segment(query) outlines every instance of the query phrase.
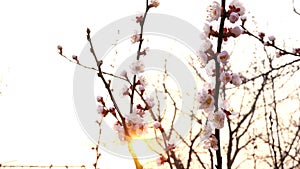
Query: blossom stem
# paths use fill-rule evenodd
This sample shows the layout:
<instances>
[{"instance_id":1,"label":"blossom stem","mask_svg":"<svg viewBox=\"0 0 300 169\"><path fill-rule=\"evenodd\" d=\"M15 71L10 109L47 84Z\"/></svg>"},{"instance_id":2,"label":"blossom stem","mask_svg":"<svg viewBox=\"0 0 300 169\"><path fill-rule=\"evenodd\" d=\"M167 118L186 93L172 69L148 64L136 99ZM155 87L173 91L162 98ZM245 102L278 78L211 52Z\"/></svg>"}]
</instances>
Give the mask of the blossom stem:
<instances>
[{"instance_id":1,"label":"blossom stem","mask_svg":"<svg viewBox=\"0 0 300 169\"><path fill-rule=\"evenodd\" d=\"M146 0L146 9L144 14L143 19L140 23L141 32L140 33L140 37L139 46L137 52L137 58L135 59L139 60L140 59L142 43L143 43L143 37L144 25L146 17L150 8L148 4L148 0ZM132 90L130 102L130 115L133 111L133 102L135 90L136 84L136 75L134 75L133 80Z\"/></svg>"},{"instance_id":2,"label":"blossom stem","mask_svg":"<svg viewBox=\"0 0 300 169\"><path fill-rule=\"evenodd\" d=\"M223 33L226 16L225 4L226 0L222 0L221 9L222 7L221 22L220 20L219 32L217 48L217 53L220 53L222 48L223 38ZM215 109L217 112L219 108L218 105L219 94L220 86L220 80L219 82L220 76L220 64L217 60L217 57L214 57L216 70L215 68L216 76L215 82L216 80L215 87L214 97L215 103ZM218 142L218 150L216 151L217 163L216 165L217 169L222 169L222 160L220 138L220 131L219 129L215 129L215 137L217 138Z\"/></svg>"},{"instance_id":3,"label":"blossom stem","mask_svg":"<svg viewBox=\"0 0 300 169\"><path fill-rule=\"evenodd\" d=\"M105 86L105 87L109 94L110 98L113 103L114 106L117 111L117 112L121 119L122 123L122 124L124 127L125 135L128 136L129 136L129 133L126 126L125 119L122 114L121 110L120 110L116 101L112 93L112 92L109 87L110 87L109 83L106 80L103 75L103 71L102 71L101 67L103 63L103 61L102 60L98 60L93 45L92 41L90 37L90 31L91 30L87 29L87 39L89 43L90 47L90 51L92 54L94 58L98 68L98 77L100 77L100 78Z\"/></svg>"}]
</instances>

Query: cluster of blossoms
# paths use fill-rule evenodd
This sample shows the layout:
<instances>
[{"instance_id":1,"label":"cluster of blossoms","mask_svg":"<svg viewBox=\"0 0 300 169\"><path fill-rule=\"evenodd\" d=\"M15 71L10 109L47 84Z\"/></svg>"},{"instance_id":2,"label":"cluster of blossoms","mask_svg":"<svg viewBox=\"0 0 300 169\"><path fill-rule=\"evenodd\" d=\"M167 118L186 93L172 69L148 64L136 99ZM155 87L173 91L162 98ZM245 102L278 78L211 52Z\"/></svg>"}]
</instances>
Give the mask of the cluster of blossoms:
<instances>
[{"instance_id":1,"label":"cluster of blossoms","mask_svg":"<svg viewBox=\"0 0 300 169\"><path fill-rule=\"evenodd\" d=\"M146 113L146 110L150 110L147 108L149 108L154 105L152 101L149 101L151 102L144 107L139 104L134 108L133 112L124 116L126 128L128 133L131 138L138 137L142 136L142 135L147 133L148 125L148 124L149 123L145 122L144 117ZM123 125L121 122L117 121L114 125L113 128L118 134L120 141L126 141L126 139L125 130Z\"/></svg>"},{"instance_id":2,"label":"cluster of blossoms","mask_svg":"<svg viewBox=\"0 0 300 169\"><path fill-rule=\"evenodd\" d=\"M131 100L133 96L134 97L133 93L137 91L141 96L143 101L144 107L140 104L134 105L128 114L122 115L124 114L118 114L118 116L121 116L122 121L117 120L114 125L113 128L118 134L120 141L126 141L128 137L132 138L141 136L147 132L148 125L144 118L148 110L152 109L155 105L155 101L153 97L149 97L145 96L144 91L146 90L147 82L145 77L143 74L145 67L143 60L139 56L146 56L150 48L146 48L142 50L139 49L139 53L138 59L132 62L129 67L130 71L125 71L125 70L120 73L121 77L125 78L129 83L129 85L124 85L120 92L122 96L128 96ZM110 108L111 109L106 108L102 98L99 97L99 103L101 103L98 107L98 112L104 117L110 112L114 112L114 116L118 119L114 109ZM135 31L133 35L131 36L131 40L132 44L140 43L140 46L143 40L142 33ZM151 0L149 3L147 8L149 9L154 7L155 8L159 6L159 0ZM136 16L135 21L142 26L144 22L144 15L140 14ZM155 122L154 125L155 128L161 128L160 122ZM134 76L134 80L132 83L129 77L129 72Z\"/></svg>"},{"instance_id":3,"label":"cluster of blossoms","mask_svg":"<svg viewBox=\"0 0 300 169\"><path fill-rule=\"evenodd\" d=\"M223 38L224 41L226 41L231 37L236 38L242 34L243 34L243 29L239 26L233 25L239 21L239 20L244 24L246 20L245 13L245 9L242 3L237 0L233 0L229 5L228 10L223 9L218 2L214 1L207 9L208 14L206 19L209 23L205 23L203 28L203 32L200 36L204 43L200 46L200 50L197 54L202 66L206 71L208 75L215 78L217 73L219 73L219 80L224 86L230 84L235 86L239 86L247 79L239 73L232 73L226 69L228 63L230 59L229 53L225 50L218 52L214 52L211 40L214 37L219 38ZM214 129L220 129L224 127L224 122L226 118L229 118L229 116L235 114L227 101L223 101L222 105L220 105L218 110L215 110L215 106L216 102L214 96L216 90L212 87L214 83L212 84L205 84L202 90L198 94L197 100L199 104L198 108L206 113L207 113L207 119L205 124L202 129L200 137L205 149L211 148L215 150L219 150L218 143L219 141L213 133ZM209 24L214 21L218 21L222 17L226 19L230 22L230 27L224 27L222 34L221 34L216 30L214 30L213 25ZM219 62L220 68L216 73L215 62Z\"/></svg>"},{"instance_id":4,"label":"cluster of blossoms","mask_svg":"<svg viewBox=\"0 0 300 169\"><path fill-rule=\"evenodd\" d=\"M147 123L145 122L143 116L144 118L145 113L143 109L139 104L130 115L125 115L126 121L126 126L131 137L134 136L140 136L144 133L147 132Z\"/></svg>"},{"instance_id":5,"label":"cluster of blossoms","mask_svg":"<svg viewBox=\"0 0 300 169\"><path fill-rule=\"evenodd\" d=\"M104 100L102 96L97 96L97 102L99 105L97 107L97 111L100 116L105 117L106 117L108 113L110 113L114 116L116 116L115 108L113 107L107 108Z\"/></svg>"},{"instance_id":6,"label":"cluster of blossoms","mask_svg":"<svg viewBox=\"0 0 300 169\"><path fill-rule=\"evenodd\" d=\"M136 87L137 85L138 89L141 93L143 96L146 86L147 86L147 82L145 77L143 75L139 75L138 77L138 81L136 83ZM131 84L129 87L126 85L124 85L120 92L122 96L127 96L131 97L131 94L133 86ZM124 71L120 74L124 77L127 77L127 73L128 72ZM150 106L151 105L155 104L153 103L151 101L154 101L152 100L148 100L150 102ZM148 97L146 100L147 101L148 98L149 99ZM152 108L154 106L151 106L151 107Z\"/></svg>"},{"instance_id":7,"label":"cluster of blossoms","mask_svg":"<svg viewBox=\"0 0 300 169\"><path fill-rule=\"evenodd\" d=\"M146 88L147 84L147 82L145 76L143 76L144 69L145 67L144 63L140 60L136 60L129 66L133 75L137 76L137 80L135 83L135 89L137 89L143 97L145 106L143 106L140 104L136 105L132 112L131 113L124 116L126 123L126 128L130 137L137 137L141 136L147 132L147 124L144 120L144 117L146 113L146 111L152 109L155 105L155 101L153 97L152 96L148 97L144 96L144 92ZM116 122L114 125L114 130L118 133L120 141L124 141L126 140L125 135L125 131L124 127L120 122ZM127 96L131 98L132 91L133 89L133 85L127 86L125 84L121 90L121 95L123 96ZM127 70L126 72L125 70L121 72L121 76L129 80Z\"/></svg>"}]
</instances>

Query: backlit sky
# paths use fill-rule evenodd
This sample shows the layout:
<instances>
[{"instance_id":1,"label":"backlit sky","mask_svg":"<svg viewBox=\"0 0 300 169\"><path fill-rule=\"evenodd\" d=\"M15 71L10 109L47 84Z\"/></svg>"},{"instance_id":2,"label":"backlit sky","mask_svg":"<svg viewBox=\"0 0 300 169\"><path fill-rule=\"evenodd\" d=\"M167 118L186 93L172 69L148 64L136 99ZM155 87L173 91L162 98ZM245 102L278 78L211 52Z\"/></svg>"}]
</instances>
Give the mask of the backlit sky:
<instances>
[{"instance_id":1,"label":"backlit sky","mask_svg":"<svg viewBox=\"0 0 300 169\"><path fill-rule=\"evenodd\" d=\"M56 48L58 44L63 45L65 54L79 54L86 43L85 32L87 26L95 32L110 23L125 16L136 14L144 10L144 0L134 0L128 1L112 0L108 1L84 0L65 1L51 0L40 1L36 0L11 0L9 1L0 1L0 78L2 78L0 102L0 163L14 161L6 164L50 164L85 165L90 166L94 161L95 156L91 150L91 142L81 129L76 117L73 102L73 77L74 65L68 62L58 55ZM274 35L280 39L287 38L300 39L298 30L300 17L292 13L291 0L252 0L244 2L247 10L255 17L258 27L269 34ZM209 0L191 0L187 1L171 0L161 0L161 5L150 12L169 14L184 19L197 27L202 28L204 12ZM123 160L118 158L118 163L108 163L104 161L114 156L104 153L102 160L102 169L114 169L121 165L131 165L132 161ZM296 0L295 0L300 11L300 2Z\"/></svg>"}]
</instances>

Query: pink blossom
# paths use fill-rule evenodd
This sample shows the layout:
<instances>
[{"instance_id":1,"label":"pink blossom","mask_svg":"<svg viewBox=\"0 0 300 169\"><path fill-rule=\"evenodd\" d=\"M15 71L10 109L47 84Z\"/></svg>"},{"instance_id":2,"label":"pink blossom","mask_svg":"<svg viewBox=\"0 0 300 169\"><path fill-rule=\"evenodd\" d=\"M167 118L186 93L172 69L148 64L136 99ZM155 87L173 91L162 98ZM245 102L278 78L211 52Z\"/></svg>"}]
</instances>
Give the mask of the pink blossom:
<instances>
[{"instance_id":1,"label":"pink blossom","mask_svg":"<svg viewBox=\"0 0 300 169\"><path fill-rule=\"evenodd\" d=\"M142 22L144 18L143 19L143 15L140 15L136 16L136 23L141 23Z\"/></svg>"},{"instance_id":2,"label":"pink blossom","mask_svg":"<svg viewBox=\"0 0 300 169\"><path fill-rule=\"evenodd\" d=\"M265 35L265 33L263 32L259 32L258 35L262 40L264 39Z\"/></svg>"},{"instance_id":3,"label":"pink blossom","mask_svg":"<svg viewBox=\"0 0 300 169\"><path fill-rule=\"evenodd\" d=\"M168 145L168 150L173 151L176 147L174 143L169 142Z\"/></svg>"},{"instance_id":4,"label":"pink blossom","mask_svg":"<svg viewBox=\"0 0 300 169\"><path fill-rule=\"evenodd\" d=\"M268 37L270 41L275 41L276 40L275 36L271 35L273 36L270 36Z\"/></svg>"},{"instance_id":5,"label":"pink blossom","mask_svg":"<svg viewBox=\"0 0 300 169\"><path fill-rule=\"evenodd\" d=\"M230 32L235 36L233 37L238 37L240 35L244 32L240 27L241 26L235 26L234 28L230 29Z\"/></svg>"},{"instance_id":6,"label":"pink blossom","mask_svg":"<svg viewBox=\"0 0 300 169\"><path fill-rule=\"evenodd\" d=\"M120 126L122 125L118 122L116 122L113 127L114 130L117 131L118 135L118 137L120 140L121 141L125 141L125 132L123 126Z\"/></svg>"},{"instance_id":7,"label":"pink blossom","mask_svg":"<svg viewBox=\"0 0 300 169\"><path fill-rule=\"evenodd\" d=\"M293 53L296 54L300 54L300 48L293 48Z\"/></svg>"},{"instance_id":8,"label":"pink blossom","mask_svg":"<svg viewBox=\"0 0 300 169\"><path fill-rule=\"evenodd\" d=\"M126 116L126 120L133 123L134 124L142 124L143 122L143 118L138 114L142 114L139 112L142 110L135 108L134 107L134 111L130 114L128 115L124 115Z\"/></svg>"},{"instance_id":9,"label":"pink blossom","mask_svg":"<svg viewBox=\"0 0 300 169\"><path fill-rule=\"evenodd\" d=\"M230 6L234 6L236 9L240 9L239 10L238 14L241 16L243 16L244 15L246 10L243 4L238 0L233 0L230 4Z\"/></svg>"},{"instance_id":10,"label":"pink blossom","mask_svg":"<svg viewBox=\"0 0 300 169\"><path fill-rule=\"evenodd\" d=\"M213 2L209 7L208 5L207 10L208 14L206 20L209 22L216 20L217 21L221 15L221 7L219 3L215 1L213 1Z\"/></svg>"},{"instance_id":11,"label":"pink blossom","mask_svg":"<svg viewBox=\"0 0 300 169\"><path fill-rule=\"evenodd\" d=\"M62 46L60 45L58 45L57 48L58 50L62 50Z\"/></svg>"},{"instance_id":12,"label":"pink blossom","mask_svg":"<svg viewBox=\"0 0 300 169\"><path fill-rule=\"evenodd\" d=\"M148 51L149 53L149 47L146 48L139 52L140 55L144 55L144 57L147 53Z\"/></svg>"},{"instance_id":13,"label":"pink blossom","mask_svg":"<svg viewBox=\"0 0 300 169\"><path fill-rule=\"evenodd\" d=\"M198 93L197 99L199 102L199 109L204 109L204 111L208 111L208 112L213 110L214 108L214 99L212 95L207 92L208 91L203 90L203 91Z\"/></svg>"},{"instance_id":14,"label":"pink blossom","mask_svg":"<svg viewBox=\"0 0 300 169\"><path fill-rule=\"evenodd\" d=\"M269 46L271 44L267 41L263 43L265 47L266 46Z\"/></svg>"},{"instance_id":15,"label":"pink blossom","mask_svg":"<svg viewBox=\"0 0 300 169\"><path fill-rule=\"evenodd\" d=\"M134 43L139 42L141 39L141 35L136 33L137 34L132 35L131 38L131 42Z\"/></svg>"},{"instance_id":16,"label":"pink blossom","mask_svg":"<svg viewBox=\"0 0 300 169\"><path fill-rule=\"evenodd\" d=\"M232 80L232 77L230 73L226 72L223 71L220 75L220 81L224 83L224 85L225 85Z\"/></svg>"},{"instance_id":17,"label":"pink blossom","mask_svg":"<svg viewBox=\"0 0 300 169\"><path fill-rule=\"evenodd\" d=\"M130 67L133 74L136 75L140 73L144 72L145 65L144 64L141 60L137 60L133 62Z\"/></svg>"},{"instance_id":18,"label":"pink blossom","mask_svg":"<svg viewBox=\"0 0 300 169\"><path fill-rule=\"evenodd\" d=\"M209 138L203 141L204 146L202 147L205 149L209 149L211 148L215 150L218 150L218 141L216 137L214 137L216 136L212 134Z\"/></svg>"},{"instance_id":19,"label":"pink blossom","mask_svg":"<svg viewBox=\"0 0 300 169\"><path fill-rule=\"evenodd\" d=\"M156 7L155 8L159 6L160 2L157 0L151 0L150 3L152 3L148 6L152 7Z\"/></svg>"},{"instance_id":20,"label":"pink blossom","mask_svg":"<svg viewBox=\"0 0 300 169\"><path fill-rule=\"evenodd\" d=\"M78 61L78 57L76 55L72 55L72 59L76 61Z\"/></svg>"},{"instance_id":21,"label":"pink blossom","mask_svg":"<svg viewBox=\"0 0 300 169\"><path fill-rule=\"evenodd\" d=\"M216 111L218 112L210 113L209 112L208 119L213 128L220 129L224 127L225 114L221 111Z\"/></svg>"},{"instance_id":22,"label":"pink blossom","mask_svg":"<svg viewBox=\"0 0 300 169\"><path fill-rule=\"evenodd\" d=\"M217 58L218 62L220 62L224 64L226 64L228 61L230 57L227 51L223 51L220 53L219 54Z\"/></svg>"},{"instance_id":23,"label":"pink blossom","mask_svg":"<svg viewBox=\"0 0 300 169\"><path fill-rule=\"evenodd\" d=\"M239 18L239 14L235 12L231 12L229 17L229 21L232 23L235 23Z\"/></svg>"},{"instance_id":24,"label":"pink blossom","mask_svg":"<svg viewBox=\"0 0 300 169\"><path fill-rule=\"evenodd\" d=\"M242 82L242 81L239 74L238 73L234 73L233 72L232 77L231 83L236 86L240 86Z\"/></svg>"},{"instance_id":25,"label":"pink blossom","mask_svg":"<svg viewBox=\"0 0 300 169\"><path fill-rule=\"evenodd\" d=\"M145 112L141 105L139 104L135 110L135 113L141 117L143 117L145 114Z\"/></svg>"},{"instance_id":26,"label":"pink blossom","mask_svg":"<svg viewBox=\"0 0 300 169\"><path fill-rule=\"evenodd\" d=\"M158 167L159 166L160 166L164 164L167 160L163 155L160 155L159 159L158 157L156 161Z\"/></svg>"},{"instance_id":27,"label":"pink blossom","mask_svg":"<svg viewBox=\"0 0 300 169\"><path fill-rule=\"evenodd\" d=\"M98 114L102 115L101 114L103 113L104 109L104 107L100 105L98 105L97 110Z\"/></svg>"},{"instance_id":28,"label":"pink blossom","mask_svg":"<svg viewBox=\"0 0 300 169\"><path fill-rule=\"evenodd\" d=\"M133 112L131 114L127 115L125 115L127 129L131 136L139 136L146 132L147 132L147 123L145 123L143 118L142 117L143 113L144 115L144 111L140 109L136 108L135 108Z\"/></svg>"},{"instance_id":29,"label":"pink blossom","mask_svg":"<svg viewBox=\"0 0 300 169\"><path fill-rule=\"evenodd\" d=\"M101 96L97 96L96 100L97 98L97 102L101 102L102 99L103 101L103 97Z\"/></svg>"},{"instance_id":30,"label":"pink blossom","mask_svg":"<svg viewBox=\"0 0 300 169\"><path fill-rule=\"evenodd\" d=\"M139 85L139 91L145 91L145 86L143 85Z\"/></svg>"},{"instance_id":31,"label":"pink blossom","mask_svg":"<svg viewBox=\"0 0 300 169\"><path fill-rule=\"evenodd\" d=\"M121 124L118 122L117 122L113 125L113 129L116 131L117 131L121 130L119 129L122 128Z\"/></svg>"},{"instance_id":32,"label":"pink blossom","mask_svg":"<svg viewBox=\"0 0 300 169\"><path fill-rule=\"evenodd\" d=\"M159 129L161 127L161 123L157 121L155 121L153 125L153 126L155 129Z\"/></svg>"}]
</instances>

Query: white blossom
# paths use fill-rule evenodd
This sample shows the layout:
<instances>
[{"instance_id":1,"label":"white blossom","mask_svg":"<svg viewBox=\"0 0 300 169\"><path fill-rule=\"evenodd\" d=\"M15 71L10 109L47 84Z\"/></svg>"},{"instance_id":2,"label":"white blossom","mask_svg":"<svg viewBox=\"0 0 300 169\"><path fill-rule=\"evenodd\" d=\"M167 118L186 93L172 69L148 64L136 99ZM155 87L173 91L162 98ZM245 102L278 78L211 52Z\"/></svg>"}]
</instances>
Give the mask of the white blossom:
<instances>
[{"instance_id":1,"label":"white blossom","mask_svg":"<svg viewBox=\"0 0 300 169\"><path fill-rule=\"evenodd\" d=\"M201 40L202 40L200 45L199 48L200 50L205 52L212 48L213 45L212 44L210 40L206 37L200 36Z\"/></svg>"},{"instance_id":2,"label":"white blossom","mask_svg":"<svg viewBox=\"0 0 300 169\"><path fill-rule=\"evenodd\" d=\"M148 84L146 79L145 76L141 75L139 75L138 78L140 85L147 86L147 84Z\"/></svg>"},{"instance_id":3,"label":"white blossom","mask_svg":"<svg viewBox=\"0 0 300 169\"><path fill-rule=\"evenodd\" d=\"M216 20L217 21L221 15L221 7L219 3L215 1L213 1L213 2L209 7L208 5L207 10L208 14L206 20L209 22Z\"/></svg>"},{"instance_id":4,"label":"white blossom","mask_svg":"<svg viewBox=\"0 0 300 169\"><path fill-rule=\"evenodd\" d=\"M231 12L229 17L229 21L232 23L235 23L239 18L239 14L235 12Z\"/></svg>"},{"instance_id":5,"label":"white blossom","mask_svg":"<svg viewBox=\"0 0 300 169\"><path fill-rule=\"evenodd\" d=\"M137 60L133 62L130 66L131 70L134 75L136 75L140 73L144 72L145 65L144 64L141 60Z\"/></svg>"},{"instance_id":6,"label":"white blossom","mask_svg":"<svg viewBox=\"0 0 300 169\"><path fill-rule=\"evenodd\" d=\"M115 123L113 127L114 130L117 131L118 135L118 137L121 141L125 141L125 132L123 126L120 125L122 124L116 123Z\"/></svg>"},{"instance_id":7,"label":"white blossom","mask_svg":"<svg viewBox=\"0 0 300 169\"><path fill-rule=\"evenodd\" d=\"M217 58L218 62L225 64L227 63L230 57L227 51L222 51L222 52L218 54Z\"/></svg>"},{"instance_id":8,"label":"white blossom","mask_svg":"<svg viewBox=\"0 0 300 169\"><path fill-rule=\"evenodd\" d=\"M135 108L133 112L128 115L125 115L127 121L132 123L135 124L142 124L143 122L143 120L141 116L137 114L140 114L138 113L139 109Z\"/></svg>"},{"instance_id":9,"label":"white blossom","mask_svg":"<svg viewBox=\"0 0 300 169\"><path fill-rule=\"evenodd\" d=\"M236 8L241 10L238 12L240 16L243 16L244 15L246 10L243 4L238 0L233 0L230 4L230 5L235 7Z\"/></svg>"},{"instance_id":10,"label":"white blossom","mask_svg":"<svg viewBox=\"0 0 300 169\"><path fill-rule=\"evenodd\" d=\"M239 113L235 111L234 111L230 104L228 100L224 100L221 104L220 107L224 113L225 113L227 118L229 118L233 117Z\"/></svg>"},{"instance_id":11,"label":"white blossom","mask_svg":"<svg viewBox=\"0 0 300 169\"><path fill-rule=\"evenodd\" d=\"M131 114L127 115L125 115L126 120L126 124L128 131L129 132L131 136L139 136L146 132L147 132L147 124L142 117L142 116L144 113L144 111L140 109L135 108L133 112Z\"/></svg>"},{"instance_id":12,"label":"white blossom","mask_svg":"<svg viewBox=\"0 0 300 169\"><path fill-rule=\"evenodd\" d=\"M225 114L221 111L219 111L210 113L209 112L208 119L210 123L213 128L220 129L224 127Z\"/></svg>"},{"instance_id":13,"label":"white blossom","mask_svg":"<svg viewBox=\"0 0 300 169\"><path fill-rule=\"evenodd\" d=\"M230 29L230 32L234 34L234 37L238 37L240 35L244 32L240 27L241 26L235 26L234 28Z\"/></svg>"},{"instance_id":14,"label":"white blossom","mask_svg":"<svg viewBox=\"0 0 300 169\"><path fill-rule=\"evenodd\" d=\"M131 36L131 42L134 43L139 42L141 39L141 35L136 33L135 34Z\"/></svg>"},{"instance_id":15,"label":"white blossom","mask_svg":"<svg viewBox=\"0 0 300 169\"><path fill-rule=\"evenodd\" d=\"M145 91L145 86L143 85L139 85L139 91Z\"/></svg>"},{"instance_id":16,"label":"white blossom","mask_svg":"<svg viewBox=\"0 0 300 169\"><path fill-rule=\"evenodd\" d=\"M147 104L148 108L150 108L150 109L154 107L155 105L155 101L153 96L151 96L145 99L145 100Z\"/></svg>"},{"instance_id":17,"label":"white blossom","mask_svg":"<svg viewBox=\"0 0 300 169\"><path fill-rule=\"evenodd\" d=\"M198 51L197 54L199 60L202 68L204 68L206 65L208 61L208 57L206 53L202 51Z\"/></svg>"},{"instance_id":18,"label":"white blossom","mask_svg":"<svg viewBox=\"0 0 300 169\"><path fill-rule=\"evenodd\" d=\"M213 96L206 91L204 90L200 91L202 92L198 92L197 101L198 99L199 105L199 109L203 109L205 111L209 112L213 110L214 108L214 100Z\"/></svg>"},{"instance_id":19,"label":"white blossom","mask_svg":"<svg viewBox=\"0 0 300 169\"><path fill-rule=\"evenodd\" d=\"M209 149L211 148L215 150L218 150L218 141L216 137L214 137L216 136L212 134L210 137L203 141L204 146L202 147L205 149Z\"/></svg>"},{"instance_id":20,"label":"white blossom","mask_svg":"<svg viewBox=\"0 0 300 169\"><path fill-rule=\"evenodd\" d=\"M208 76L215 76L215 61L213 60L211 60L206 64L205 69Z\"/></svg>"},{"instance_id":21,"label":"white blossom","mask_svg":"<svg viewBox=\"0 0 300 169\"><path fill-rule=\"evenodd\" d=\"M232 80L232 78L231 73L223 71L220 75L220 81L223 82L224 86L225 85Z\"/></svg>"},{"instance_id":22,"label":"white blossom","mask_svg":"<svg viewBox=\"0 0 300 169\"><path fill-rule=\"evenodd\" d=\"M239 74L238 73L234 73L233 72L232 77L231 83L236 86L240 86L242 82L242 81Z\"/></svg>"},{"instance_id":23,"label":"white blossom","mask_svg":"<svg viewBox=\"0 0 300 169\"><path fill-rule=\"evenodd\" d=\"M268 37L270 41L275 41L276 40L275 36L271 35L273 36L270 36Z\"/></svg>"}]
</instances>

